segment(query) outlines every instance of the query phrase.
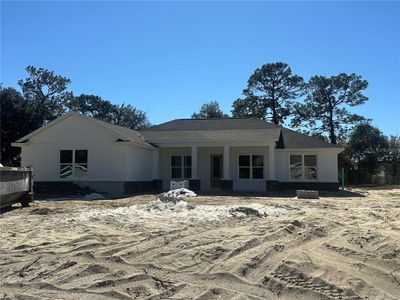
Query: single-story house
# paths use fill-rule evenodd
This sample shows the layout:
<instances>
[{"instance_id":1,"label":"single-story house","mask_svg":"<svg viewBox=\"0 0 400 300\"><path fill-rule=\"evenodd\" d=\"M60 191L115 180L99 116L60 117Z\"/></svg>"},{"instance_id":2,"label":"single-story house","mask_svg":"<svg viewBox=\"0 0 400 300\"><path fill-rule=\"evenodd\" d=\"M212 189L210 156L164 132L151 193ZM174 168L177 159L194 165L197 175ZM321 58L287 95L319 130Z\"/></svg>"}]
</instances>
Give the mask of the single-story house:
<instances>
[{"instance_id":1,"label":"single-story house","mask_svg":"<svg viewBox=\"0 0 400 300\"><path fill-rule=\"evenodd\" d=\"M188 180L191 189L205 191L221 190L262 192L272 190L307 188L331 190L338 190L338 174L337 155L344 149L315 138L254 118L190 119L178 119L137 131L111 124L73 112L69 112L17 141L12 145L21 148L22 156L22 167L31 166L34 170L35 187L58 185L66 183L87 187L99 192L108 192L114 194L133 193L150 189L169 189L171 180L175 181Z\"/></svg>"}]
</instances>

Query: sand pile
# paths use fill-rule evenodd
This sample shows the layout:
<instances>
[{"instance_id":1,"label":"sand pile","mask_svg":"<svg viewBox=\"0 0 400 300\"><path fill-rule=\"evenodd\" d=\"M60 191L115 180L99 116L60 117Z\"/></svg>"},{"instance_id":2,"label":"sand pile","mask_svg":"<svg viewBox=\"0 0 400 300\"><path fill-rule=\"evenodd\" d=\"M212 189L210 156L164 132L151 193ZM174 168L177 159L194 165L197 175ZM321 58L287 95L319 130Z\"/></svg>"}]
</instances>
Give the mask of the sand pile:
<instances>
[{"instance_id":1,"label":"sand pile","mask_svg":"<svg viewBox=\"0 0 400 300\"><path fill-rule=\"evenodd\" d=\"M158 195L156 199L143 204L107 209L93 209L82 213L73 217L82 220L106 220L109 222L118 223L123 227L128 227L133 223L139 220L146 222L150 220L184 224L205 221L222 221L228 218L236 217L237 218L263 217L272 216L277 217L282 216L293 210L299 210L299 208L289 205L264 205L255 203L251 203L245 206L235 205L208 205L192 203L185 201L197 196L191 191L183 188L174 190Z\"/></svg>"}]
</instances>

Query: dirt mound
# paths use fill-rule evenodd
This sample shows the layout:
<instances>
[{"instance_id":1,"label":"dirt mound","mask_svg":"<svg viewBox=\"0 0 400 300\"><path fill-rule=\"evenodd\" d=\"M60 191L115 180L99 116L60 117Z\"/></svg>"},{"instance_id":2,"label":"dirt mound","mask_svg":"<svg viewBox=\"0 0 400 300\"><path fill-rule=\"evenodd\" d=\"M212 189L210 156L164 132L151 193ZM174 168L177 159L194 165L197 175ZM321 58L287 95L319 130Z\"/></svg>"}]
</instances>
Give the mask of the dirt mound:
<instances>
[{"instance_id":1,"label":"dirt mound","mask_svg":"<svg viewBox=\"0 0 400 300\"><path fill-rule=\"evenodd\" d=\"M234 208L229 209L230 214L235 217L246 216L250 216L263 217L268 215L265 213L266 212L262 213L256 209L249 207L236 207Z\"/></svg>"},{"instance_id":2,"label":"dirt mound","mask_svg":"<svg viewBox=\"0 0 400 300\"><path fill-rule=\"evenodd\" d=\"M43 215L47 215L51 213L51 210L47 208L35 208L31 210L30 214Z\"/></svg>"}]
</instances>

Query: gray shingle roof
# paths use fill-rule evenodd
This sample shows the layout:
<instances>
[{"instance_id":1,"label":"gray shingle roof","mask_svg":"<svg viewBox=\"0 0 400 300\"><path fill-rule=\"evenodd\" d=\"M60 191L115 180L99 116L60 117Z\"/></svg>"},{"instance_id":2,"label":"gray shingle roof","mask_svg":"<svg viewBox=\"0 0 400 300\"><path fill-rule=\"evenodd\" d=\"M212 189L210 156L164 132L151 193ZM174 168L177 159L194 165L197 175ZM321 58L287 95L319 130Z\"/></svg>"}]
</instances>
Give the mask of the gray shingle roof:
<instances>
[{"instance_id":1,"label":"gray shingle roof","mask_svg":"<svg viewBox=\"0 0 400 300\"><path fill-rule=\"evenodd\" d=\"M281 138L276 148L293 149L317 148L338 148L338 146L329 143L324 141L317 137L313 137L282 127L281 134Z\"/></svg>"},{"instance_id":2,"label":"gray shingle roof","mask_svg":"<svg viewBox=\"0 0 400 300\"><path fill-rule=\"evenodd\" d=\"M228 142L232 143L237 142L253 142L268 141L273 142L278 140L280 132L279 127L274 129L250 129L228 130L206 130L174 131L142 131L141 133L148 142L156 144L163 143L223 143Z\"/></svg>"},{"instance_id":3,"label":"gray shingle roof","mask_svg":"<svg viewBox=\"0 0 400 300\"><path fill-rule=\"evenodd\" d=\"M311 137L295 131L255 118L223 118L221 119L177 119L141 130L140 131L146 141L151 143L166 142L193 142L206 139L211 142L234 141L260 141L268 139L274 139L278 141L277 148L292 149L319 148L337 148L337 146L323 141L317 137Z\"/></svg>"},{"instance_id":4,"label":"gray shingle roof","mask_svg":"<svg viewBox=\"0 0 400 300\"><path fill-rule=\"evenodd\" d=\"M279 126L272 124L260 119L252 118L218 118L214 119L178 119L150 127L140 131L187 131L210 130L229 130L252 129L272 129L279 128Z\"/></svg>"}]
</instances>

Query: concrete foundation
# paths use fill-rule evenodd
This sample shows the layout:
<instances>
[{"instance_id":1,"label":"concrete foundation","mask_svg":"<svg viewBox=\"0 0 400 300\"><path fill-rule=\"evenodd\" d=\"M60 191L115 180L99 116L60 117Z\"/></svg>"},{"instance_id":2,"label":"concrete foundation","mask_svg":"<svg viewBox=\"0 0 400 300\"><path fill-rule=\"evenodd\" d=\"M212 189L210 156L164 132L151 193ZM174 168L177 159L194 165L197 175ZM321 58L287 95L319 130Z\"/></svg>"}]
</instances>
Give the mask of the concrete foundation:
<instances>
[{"instance_id":1,"label":"concrete foundation","mask_svg":"<svg viewBox=\"0 0 400 300\"><path fill-rule=\"evenodd\" d=\"M267 180L266 183L266 190L269 191L273 191L296 190L319 190L334 191L338 191L339 189L339 183L337 182L282 182L274 180Z\"/></svg>"}]
</instances>

